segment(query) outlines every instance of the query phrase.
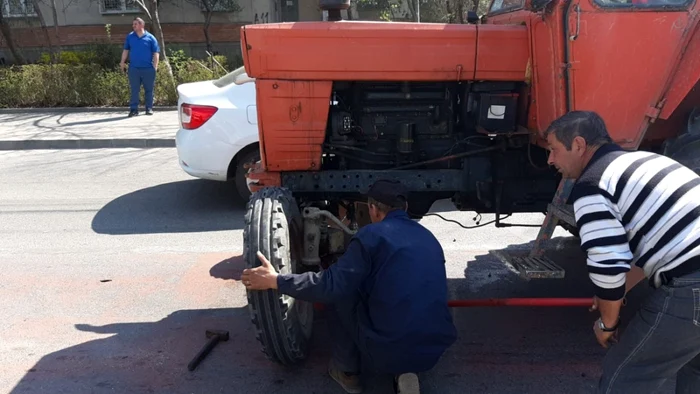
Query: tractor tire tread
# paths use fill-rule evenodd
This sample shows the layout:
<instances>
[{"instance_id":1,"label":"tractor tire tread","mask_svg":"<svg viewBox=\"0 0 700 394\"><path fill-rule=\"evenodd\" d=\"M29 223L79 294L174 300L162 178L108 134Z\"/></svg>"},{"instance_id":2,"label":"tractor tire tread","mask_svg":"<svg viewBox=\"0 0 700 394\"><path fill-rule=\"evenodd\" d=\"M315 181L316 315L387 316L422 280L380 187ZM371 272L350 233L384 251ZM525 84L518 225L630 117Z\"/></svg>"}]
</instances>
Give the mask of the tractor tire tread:
<instances>
[{"instance_id":1,"label":"tractor tire tread","mask_svg":"<svg viewBox=\"0 0 700 394\"><path fill-rule=\"evenodd\" d=\"M291 251L289 222L298 218L299 212L295 201L288 189L278 188L265 188L253 194L247 204L244 233L244 253L247 269L261 266L256 254L259 249L280 274L291 273ZM256 329L256 338L261 343L263 353L271 360L284 365L293 365L306 358L307 339L295 320L290 303L291 299L280 294L276 290L256 291L247 291L248 304L251 320Z\"/></svg>"}]
</instances>

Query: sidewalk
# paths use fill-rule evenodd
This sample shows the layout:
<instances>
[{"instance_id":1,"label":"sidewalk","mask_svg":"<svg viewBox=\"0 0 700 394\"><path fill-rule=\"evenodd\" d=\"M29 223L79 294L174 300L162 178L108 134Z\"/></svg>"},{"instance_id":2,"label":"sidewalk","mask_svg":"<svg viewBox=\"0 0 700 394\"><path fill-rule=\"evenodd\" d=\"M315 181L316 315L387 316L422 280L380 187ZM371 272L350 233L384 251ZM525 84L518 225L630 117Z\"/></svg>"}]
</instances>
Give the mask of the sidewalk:
<instances>
[{"instance_id":1,"label":"sidewalk","mask_svg":"<svg viewBox=\"0 0 700 394\"><path fill-rule=\"evenodd\" d=\"M152 148L175 147L175 135L179 127L178 112L173 108L156 108L154 115L148 116L142 111L138 117L127 118L128 109L114 108L103 109L77 108L75 109L0 109L0 150L57 149L139 148Z\"/></svg>"}]
</instances>

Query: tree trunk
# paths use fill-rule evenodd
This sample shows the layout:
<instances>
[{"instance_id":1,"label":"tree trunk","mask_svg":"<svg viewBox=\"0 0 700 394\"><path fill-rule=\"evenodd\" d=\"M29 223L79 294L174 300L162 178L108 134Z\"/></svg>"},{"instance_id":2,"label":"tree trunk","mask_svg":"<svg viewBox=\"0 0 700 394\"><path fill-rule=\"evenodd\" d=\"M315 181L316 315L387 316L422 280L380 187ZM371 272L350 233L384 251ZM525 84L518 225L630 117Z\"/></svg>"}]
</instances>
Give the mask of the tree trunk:
<instances>
[{"instance_id":1,"label":"tree trunk","mask_svg":"<svg viewBox=\"0 0 700 394\"><path fill-rule=\"evenodd\" d=\"M157 0L150 0L153 7L151 11L151 14L153 18L153 25L156 36L160 42L160 46L161 52L162 62L165 66L169 81L170 88L171 88L173 93L177 96L177 87L173 72L166 53L166 45L163 34L158 12Z\"/></svg>"},{"instance_id":2,"label":"tree trunk","mask_svg":"<svg viewBox=\"0 0 700 394\"><path fill-rule=\"evenodd\" d=\"M465 13L464 0L458 0L457 10L458 14L458 19L460 23L461 24L465 24Z\"/></svg>"},{"instance_id":3,"label":"tree trunk","mask_svg":"<svg viewBox=\"0 0 700 394\"><path fill-rule=\"evenodd\" d=\"M418 21L417 16L417 11L415 1L418 1L416 0L407 0L407 2L406 2L411 21L417 22Z\"/></svg>"},{"instance_id":4,"label":"tree trunk","mask_svg":"<svg viewBox=\"0 0 700 394\"><path fill-rule=\"evenodd\" d=\"M153 26L155 34L157 38L160 42L161 55L163 62L166 66L166 70L172 79L173 75L172 70L169 63L166 52L166 45L159 17L156 0L150 0L153 5L153 10L152 8L151 13L153 20ZM174 86L174 79L173 84Z\"/></svg>"},{"instance_id":5,"label":"tree trunk","mask_svg":"<svg viewBox=\"0 0 700 394\"><path fill-rule=\"evenodd\" d=\"M166 50L166 45L163 34L158 12L158 0L136 0L137 5L145 12L153 28L153 32L159 43L161 51L161 58L166 70L170 84L171 89L176 93L176 84L171 66L169 63Z\"/></svg>"},{"instance_id":6,"label":"tree trunk","mask_svg":"<svg viewBox=\"0 0 700 394\"><path fill-rule=\"evenodd\" d=\"M448 18L447 24L448 23L454 23L454 14L453 10L452 5L449 0L446 3L446 10ZM460 0L455 0L458 1Z\"/></svg>"},{"instance_id":7,"label":"tree trunk","mask_svg":"<svg viewBox=\"0 0 700 394\"><path fill-rule=\"evenodd\" d=\"M11 53L14 58L16 63L21 64L25 64L26 62L23 56L17 47L13 37L11 28L4 17L3 12L3 8L4 7L0 6L0 30L9 49Z\"/></svg>"},{"instance_id":8,"label":"tree trunk","mask_svg":"<svg viewBox=\"0 0 700 394\"><path fill-rule=\"evenodd\" d=\"M53 46L51 40L50 34L44 17L39 5L39 0L31 0L31 4L32 3L39 20L44 37L50 53L51 63L57 63L57 57Z\"/></svg>"},{"instance_id":9,"label":"tree trunk","mask_svg":"<svg viewBox=\"0 0 700 394\"><path fill-rule=\"evenodd\" d=\"M359 19L359 17L357 9L357 3L358 2L354 1L350 3L350 8L347 10L348 20L354 20Z\"/></svg>"},{"instance_id":10,"label":"tree trunk","mask_svg":"<svg viewBox=\"0 0 700 394\"><path fill-rule=\"evenodd\" d=\"M203 27L206 44L207 52L213 53L213 47L209 33L209 30L213 13L211 7L203 1L206 12L204 27Z\"/></svg>"},{"instance_id":11,"label":"tree trunk","mask_svg":"<svg viewBox=\"0 0 700 394\"><path fill-rule=\"evenodd\" d=\"M54 29L54 33L56 40L56 41L60 46L59 30L57 14L56 0L50 0L51 2L50 6L51 6L53 22Z\"/></svg>"}]
</instances>

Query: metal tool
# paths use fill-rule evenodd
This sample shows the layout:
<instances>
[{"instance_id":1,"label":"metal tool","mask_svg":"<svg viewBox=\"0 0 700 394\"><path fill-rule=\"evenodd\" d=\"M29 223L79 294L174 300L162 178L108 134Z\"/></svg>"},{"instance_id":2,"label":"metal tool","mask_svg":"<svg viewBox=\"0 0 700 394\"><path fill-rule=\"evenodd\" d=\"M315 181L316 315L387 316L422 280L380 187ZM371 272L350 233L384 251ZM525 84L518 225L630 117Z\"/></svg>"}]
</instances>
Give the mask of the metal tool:
<instances>
[{"instance_id":1,"label":"metal tool","mask_svg":"<svg viewBox=\"0 0 700 394\"><path fill-rule=\"evenodd\" d=\"M210 339L206 344L200 351L192 360L188 365L188 370L193 371L198 365L211 351L218 343L220 341L229 341L229 332L222 330L206 330L206 337Z\"/></svg>"}]
</instances>

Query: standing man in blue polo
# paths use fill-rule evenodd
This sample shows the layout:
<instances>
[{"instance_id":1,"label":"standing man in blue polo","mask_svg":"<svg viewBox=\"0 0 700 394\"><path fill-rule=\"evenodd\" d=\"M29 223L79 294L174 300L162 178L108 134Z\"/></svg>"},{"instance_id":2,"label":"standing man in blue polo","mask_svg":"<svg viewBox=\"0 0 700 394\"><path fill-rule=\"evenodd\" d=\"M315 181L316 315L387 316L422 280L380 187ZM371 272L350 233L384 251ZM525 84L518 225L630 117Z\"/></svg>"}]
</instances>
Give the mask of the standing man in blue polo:
<instances>
[{"instance_id":1,"label":"standing man in blue polo","mask_svg":"<svg viewBox=\"0 0 700 394\"><path fill-rule=\"evenodd\" d=\"M126 60L128 56L130 60L128 71L128 75L131 93L129 118L138 114L139 96L141 85L143 85L145 94L145 107L147 115L153 115L153 94L157 69L158 65L160 48L156 38L151 34L145 30L145 23L143 19L136 17L132 23L133 31L127 35L124 45L120 66L122 70L126 70Z\"/></svg>"}]
</instances>

